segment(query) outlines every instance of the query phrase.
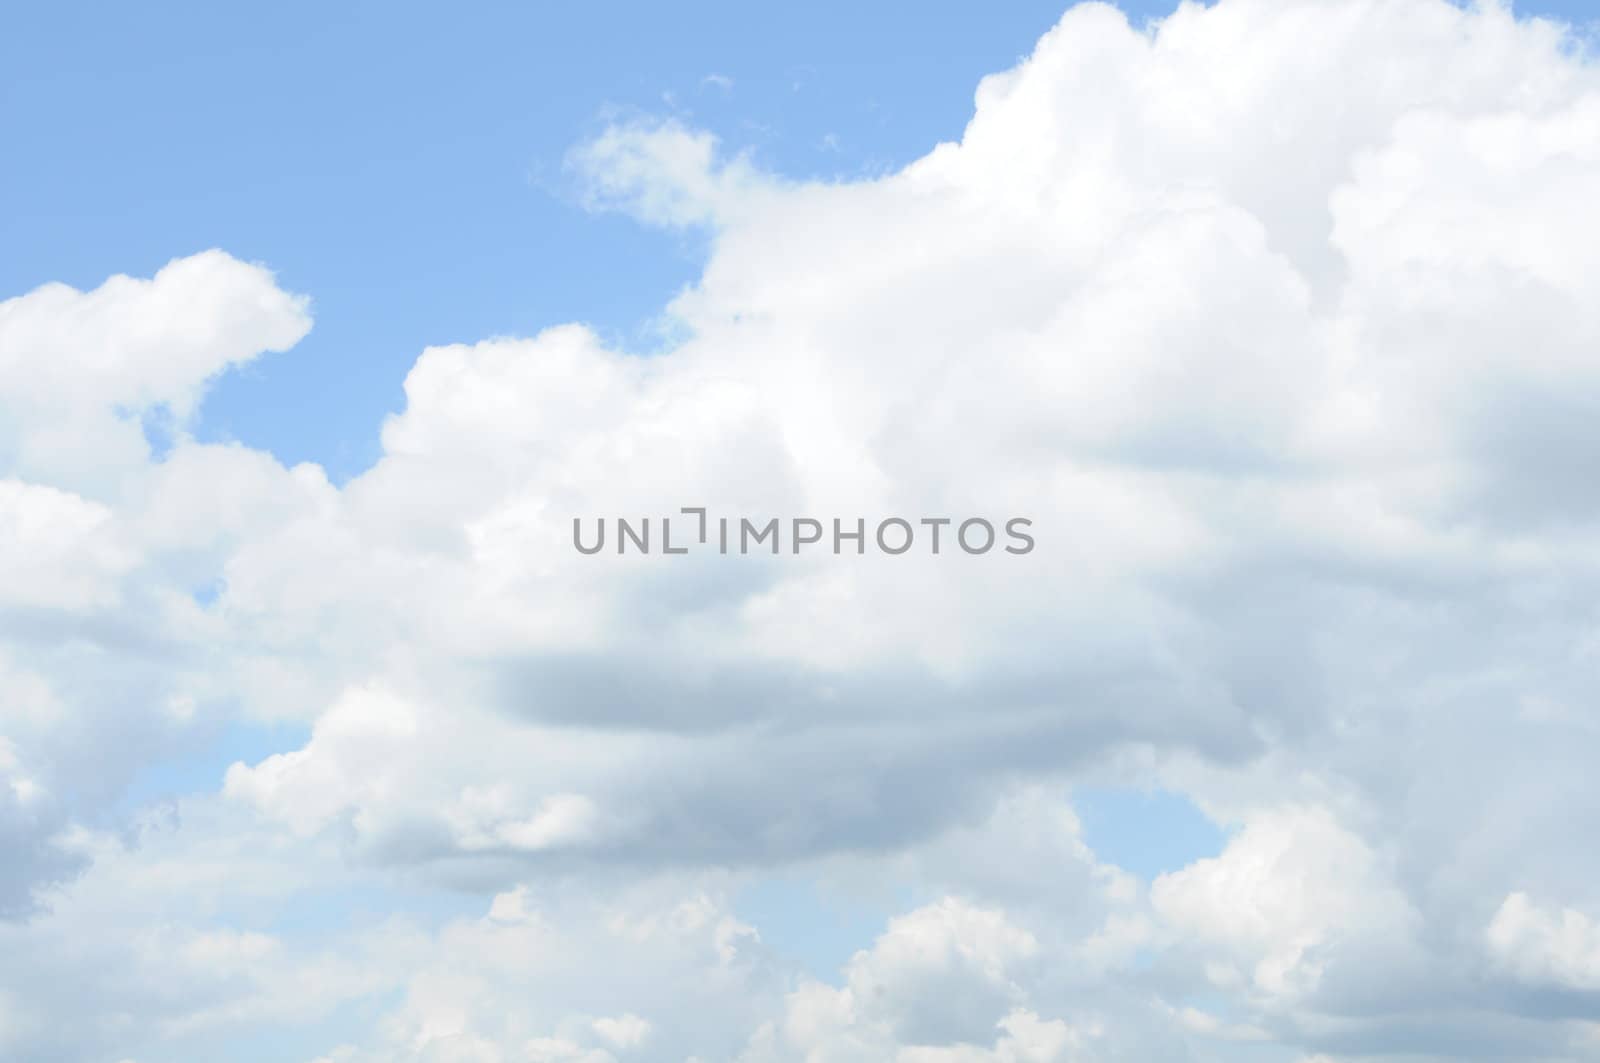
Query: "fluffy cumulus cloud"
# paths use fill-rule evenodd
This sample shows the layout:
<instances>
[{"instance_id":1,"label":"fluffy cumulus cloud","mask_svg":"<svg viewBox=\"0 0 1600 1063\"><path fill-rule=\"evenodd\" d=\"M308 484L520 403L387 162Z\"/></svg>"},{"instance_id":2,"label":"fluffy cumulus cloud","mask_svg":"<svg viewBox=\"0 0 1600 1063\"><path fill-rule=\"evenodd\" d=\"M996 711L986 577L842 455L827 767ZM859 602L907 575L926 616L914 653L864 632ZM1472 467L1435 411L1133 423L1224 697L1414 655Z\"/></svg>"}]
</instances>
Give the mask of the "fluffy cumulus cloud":
<instances>
[{"instance_id":1,"label":"fluffy cumulus cloud","mask_svg":"<svg viewBox=\"0 0 1600 1063\"><path fill-rule=\"evenodd\" d=\"M1581 911L1565 908L1558 913L1540 908L1525 894L1519 892L1508 896L1487 929L1488 945L1494 957L1517 977L1536 983L1542 982L1590 991L1600 989L1600 923Z\"/></svg>"},{"instance_id":2,"label":"fluffy cumulus cloud","mask_svg":"<svg viewBox=\"0 0 1600 1063\"><path fill-rule=\"evenodd\" d=\"M588 206L709 234L704 274L670 305L675 346L647 357L611 348L584 325L421 351L373 466L343 486L248 447L196 442L189 424L215 376L299 340L311 307L262 268L213 250L85 292L51 284L0 304L0 1058L27 1061L294 1059L322 1063L684 1060L760 1063L1600 1059L1600 866L1584 841L1600 814L1595 783L1600 419L1600 69L1563 26L1435 0L1220 0L1139 28L1104 4L1074 5L1017 67L983 80L966 131L893 174L823 183L780 176L702 132L669 123L618 125L572 153ZM1081 784L1160 786L1188 797L1228 833L1213 855L1153 877L1120 868L1086 844L1070 793ZM919 547L901 556L788 549L793 518L837 519L1029 517L1037 547L1023 555ZM780 877L868 898L877 922L820 969L805 967L740 899ZM684 507L784 524L781 554L662 556L660 520ZM227 727L292 736L218 769L189 798L146 807L130 783ZM580 555L572 521L655 517L655 553Z\"/></svg>"}]
</instances>

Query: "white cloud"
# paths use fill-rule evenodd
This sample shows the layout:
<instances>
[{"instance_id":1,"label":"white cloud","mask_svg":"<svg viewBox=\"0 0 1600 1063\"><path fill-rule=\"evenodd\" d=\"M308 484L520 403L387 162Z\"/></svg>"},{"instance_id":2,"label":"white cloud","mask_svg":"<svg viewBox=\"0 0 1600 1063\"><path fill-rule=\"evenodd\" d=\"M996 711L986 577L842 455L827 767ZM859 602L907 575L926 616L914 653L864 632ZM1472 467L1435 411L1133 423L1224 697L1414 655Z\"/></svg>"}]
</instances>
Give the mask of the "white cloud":
<instances>
[{"instance_id":1,"label":"white cloud","mask_svg":"<svg viewBox=\"0 0 1600 1063\"><path fill-rule=\"evenodd\" d=\"M594 1031L607 1042L619 1048L631 1048L640 1045L649 1035L651 1024L638 1016L630 1013L615 1017L603 1017L595 1020L592 1024Z\"/></svg>"},{"instance_id":2,"label":"white cloud","mask_svg":"<svg viewBox=\"0 0 1600 1063\"><path fill-rule=\"evenodd\" d=\"M240 262L218 250L172 261L149 280L117 275L90 293L54 283L0 303L0 424L0 457L10 469L26 478L43 477L60 487L107 486L112 470L129 470L128 462L149 452L138 422L141 415L163 408L182 428L211 378L266 351L285 350L310 329L307 300L280 290L267 270Z\"/></svg>"},{"instance_id":3,"label":"white cloud","mask_svg":"<svg viewBox=\"0 0 1600 1063\"><path fill-rule=\"evenodd\" d=\"M1517 892L1507 896L1487 928L1487 945L1494 960L1517 978L1536 984L1591 991L1600 990L1600 921L1572 908L1554 910L1538 905L1525 893Z\"/></svg>"},{"instance_id":4,"label":"white cloud","mask_svg":"<svg viewBox=\"0 0 1600 1063\"><path fill-rule=\"evenodd\" d=\"M782 1019L758 1029L740 1060L745 1063L785 1060L829 1061L895 1059L905 1063L1054 1063L1081 1058L1075 1051L1084 1035L1060 1020L1046 1020L1016 1003L1026 994L1012 979L1018 968L1034 959L1040 946L1030 933L1010 923L1002 912L977 908L951 897L894 919L870 949L858 952L846 966L840 988L808 981L787 996ZM992 1049L977 1047L999 1029Z\"/></svg>"},{"instance_id":5,"label":"white cloud","mask_svg":"<svg viewBox=\"0 0 1600 1063\"><path fill-rule=\"evenodd\" d=\"M1207 975L1221 988L1231 990L1243 984L1268 998L1293 998L1317 992L1332 963L1353 964L1360 973L1405 955L1419 919L1371 849L1321 809L1288 808L1265 813L1247 823L1220 854L1158 878L1151 886L1151 902L1156 913L1180 934L1220 947Z\"/></svg>"},{"instance_id":6,"label":"white cloud","mask_svg":"<svg viewBox=\"0 0 1600 1063\"><path fill-rule=\"evenodd\" d=\"M612 128L570 152L566 165L583 179L587 206L600 210L621 209L649 223L678 227L730 221L768 181L743 156L720 162L716 157L718 141L710 134L669 121Z\"/></svg>"},{"instance_id":7,"label":"white cloud","mask_svg":"<svg viewBox=\"0 0 1600 1063\"><path fill-rule=\"evenodd\" d=\"M1595 433L1600 74L1549 25L1433 2L1223 0L1138 31L1106 5L1074 7L1021 65L984 81L963 137L878 180L789 182L681 125L620 126L573 153L593 206L709 232L705 273L671 305L683 341L648 359L613 350L583 325L423 351L373 467L344 486L243 447L197 445L183 431L211 378L305 333L308 308L263 270L212 251L86 293L51 285L0 305L0 838L10 852L0 889L0 1035L20 1058L215 1058L202 1038L345 1022L319 1053L350 1061L626 1058L875 1060L1220 1059L1235 1035L1290 1059L1486 1046L1514 1058L1575 1056L1575 1034L1525 992L1482 997L1483 965L1536 988L1591 989L1592 923L1526 898L1576 895L1594 880L1593 856L1572 845L1600 812L1584 720L1597 659ZM587 558L570 548L571 517L661 514L699 503L733 516L1032 516L1040 547L1028 557ZM1221 853L1146 884L1091 853L1061 795L1077 777L1123 773L1182 790L1236 830ZM790 971L718 889L773 870L879 884L900 914L832 980ZM305 723L303 745L235 763L210 795L128 824L117 798L137 772L238 720ZM412 916L299 937L274 924L349 889ZM472 897L481 916L427 909L447 889ZM176 438L159 458L141 424L166 418Z\"/></svg>"}]
</instances>

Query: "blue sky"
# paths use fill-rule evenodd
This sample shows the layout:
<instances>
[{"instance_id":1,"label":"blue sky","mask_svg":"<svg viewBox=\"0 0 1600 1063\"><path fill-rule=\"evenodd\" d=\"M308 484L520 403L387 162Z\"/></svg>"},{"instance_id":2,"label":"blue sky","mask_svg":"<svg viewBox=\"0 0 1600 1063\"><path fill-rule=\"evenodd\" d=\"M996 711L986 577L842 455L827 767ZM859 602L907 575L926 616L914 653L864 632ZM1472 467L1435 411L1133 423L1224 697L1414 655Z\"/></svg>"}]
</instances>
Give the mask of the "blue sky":
<instances>
[{"instance_id":1,"label":"blue sky","mask_svg":"<svg viewBox=\"0 0 1600 1063\"><path fill-rule=\"evenodd\" d=\"M454 5L306 3L248 9L196 3L132 7L34 4L17 11L29 24L0 43L8 87L3 136L13 161L2 176L8 252L0 263L0 289L18 293L53 278L88 288L112 272L148 273L173 257L213 246L271 265L288 289L314 293L316 328L298 347L220 383L206 409L201 433L270 447L287 461L318 460L341 480L372 462L380 418L401 404L400 381L423 345L529 332L563 321L585 320L634 344L667 298L694 275L700 257L694 242L643 230L624 218L591 216L576 207L561 165L566 151L615 112L683 116L784 173L826 175L892 167L961 132L978 76L1011 65L1059 15L1059 3L1022 2L991 7L977 20L970 5L830 4L754 9L738 2L679 5Z\"/></svg>"},{"instance_id":2,"label":"blue sky","mask_svg":"<svg viewBox=\"0 0 1600 1063\"><path fill-rule=\"evenodd\" d=\"M650 323L668 297L695 276L702 255L696 241L579 210L561 162L568 149L615 114L676 115L787 176L857 175L898 166L962 132L979 76L1011 66L1060 15L1060 2L751 5L743 3L641 4L412 4L110 5L70 2L15 5L0 43L4 104L0 133L10 162L0 172L0 291L15 295L51 279L88 289L117 271L144 276L172 258L214 246L276 269L285 288L314 295L316 328L300 345L221 379L204 408L197 434L269 448L286 462L318 461L340 482L373 462L381 418L401 405L400 381L423 346L535 331L550 324L582 319L634 349L653 345ZM1583 0L1540 0L1518 9L1582 16ZM1136 19L1167 13L1170 3L1124 4Z\"/></svg>"}]
</instances>

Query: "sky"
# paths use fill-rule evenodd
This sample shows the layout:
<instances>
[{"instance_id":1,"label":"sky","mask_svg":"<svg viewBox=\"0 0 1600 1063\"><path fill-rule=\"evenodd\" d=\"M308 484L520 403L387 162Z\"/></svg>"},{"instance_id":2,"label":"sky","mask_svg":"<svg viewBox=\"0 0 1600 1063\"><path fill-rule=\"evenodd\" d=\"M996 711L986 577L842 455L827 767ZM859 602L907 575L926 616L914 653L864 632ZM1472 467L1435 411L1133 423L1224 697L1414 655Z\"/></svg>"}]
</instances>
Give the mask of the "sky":
<instances>
[{"instance_id":1,"label":"sky","mask_svg":"<svg viewBox=\"0 0 1600 1063\"><path fill-rule=\"evenodd\" d=\"M218 383L199 431L267 447L287 461L317 460L342 480L377 458L377 425L402 402L398 382L422 346L461 338L525 333L568 320L588 321L634 350L657 346L651 327L666 300L695 277L704 244L585 214L562 164L568 149L617 114L675 115L717 133L777 171L804 177L884 172L961 133L978 76L1014 63L1059 14L1058 4L1015 3L979 14L974 6L840 4L760 11L733 2L661 9L645 5L462 4L449 10L414 4L288 5L242 12L199 3L130 8L67 4L20 7L21 26L0 45L7 71L4 136L14 159L50 162L5 168L7 247L0 283L14 293L53 279L88 286L115 272L150 272L177 254L221 247L246 260L267 262L293 288L316 293L318 328L296 349Z\"/></svg>"},{"instance_id":2,"label":"sky","mask_svg":"<svg viewBox=\"0 0 1600 1063\"><path fill-rule=\"evenodd\" d=\"M1017 0L1003 4L837 3L758 9L741 3L533 5L464 2L448 11L415 3L286 4L241 11L203 3L18 5L0 47L5 73L0 130L14 163L0 172L5 245L0 290L18 294L52 279L89 287L117 271L144 276L175 256L215 247L270 266L290 289L314 294L318 326L296 347L216 381L195 433L267 448L286 462L317 461L340 483L376 460L378 425L403 402L398 383L422 346L586 321L629 350L655 350L663 304L697 276L705 241L585 213L563 161L571 146L619 115L676 116L789 177L847 178L886 172L961 134L979 77L1014 64L1058 18L1062 4ZM1521 2L1518 11L1583 19L1585 0ZM1169 13L1172 3L1125 3L1136 21Z\"/></svg>"},{"instance_id":3,"label":"sky","mask_svg":"<svg viewBox=\"0 0 1600 1063\"><path fill-rule=\"evenodd\" d=\"M0 43L0 702L0 1059L34 1063L621 1063L1015 1063L1600 1060L1600 867L1582 844L1600 813L1595 715L1600 333L1592 291L1600 242L1600 95L1590 3L1568 0L1461 8L1438 0L1234 0L1185 5L1001 4L630 5L21 5ZM686 504L763 518L1029 518L1038 542L1029 554L791 552L756 557L577 555L570 521L675 514Z\"/></svg>"},{"instance_id":4,"label":"sky","mask_svg":"<svg viewBox=\"0 0 1600 1063\"><path fill-rule=\"evenodd\" d=\"M298 345L222 376L212 384L192 429L196 438L262 447L284 462L317 461L340 483L377 460L380 423L404 404L399 382L423 346L585 321L629 351L659 349L662 307L697 275L707 249L697 234L665 233L585 211L564 159L573 145L619 115L671 116L713 132L766 167L794 178L845 178L886 173L962 132L977 78L1015 63L1061 14L1055 2L998 6L854 5L753 13L745 4L705 4L673 11L611 6L465 5L445 16L422 5L310 5L254 15L200 4L117 10L36 4L19 12L27 22L8 42L4 138L18 158L50 159L50 165L8 168L2 179L8 238L0 289L15 294L52 280L89 288L113 273L149 274L176 255L215 247L270 266L289 289L314 293L317 325ZM211 784L238 757L286 748L298 729L234 725L204 734L135 781L125 804ZM1101 794L1107 846L1194 848L1194 828L1137 792ZM1136 20L1167 13L1170 4L1125 5Z\"/></svg>"}]
</instances>

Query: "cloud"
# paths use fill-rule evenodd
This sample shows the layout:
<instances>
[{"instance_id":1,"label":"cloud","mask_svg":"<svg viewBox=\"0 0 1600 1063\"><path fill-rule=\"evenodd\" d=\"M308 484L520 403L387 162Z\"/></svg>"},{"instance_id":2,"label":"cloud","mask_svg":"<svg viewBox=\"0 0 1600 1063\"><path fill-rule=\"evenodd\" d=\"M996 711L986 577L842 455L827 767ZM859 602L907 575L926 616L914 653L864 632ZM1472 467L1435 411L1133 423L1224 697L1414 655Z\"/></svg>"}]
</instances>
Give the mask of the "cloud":
<instances>
[{"instance_id":1,"label":"cloud","mask_svg":"<svg viewBox=\"0 0 1600 1063\"><path fill-rule=\"evenodd\" d=\"M14 918L35 910L35 889L42 883L61 881L84 868L84 860L56 843L58 835L68 821L59 800L25 769L12 742L0 734L0 841L8 854L4 869L0 871L0 919Z\"/></svg>"},{"instance_id":2,"label":"cloud","mask_svg":"<svg viewBox=\"0 0 1600 1063\"><path fill-rule=\"evenodd\" d=\"M629 1048L639 1045L649 1036L651 1024L638 1016L629 1013L615 1017L603 1017L594 1021L591 1026L601 1038L620 1048Z\"/></svg>"},{"instance_id":3,"label":"cloud","mask_svg":"<svg viewBox=\"0 0 1600 1063\"><path fill-rule=\"evenodd\" d=\"M281 351L295 344L311 327L307 300L280 290L267 270L214 250L171 262L148 280L116 275L90 293L59 284L45 285L28 294L0 302L0 425L0 456L13 473L68 488L104 484L149 452L140 424L141 415L163 409L182 427L197 405L208 380L267 351Z\"/></svg>"},{"instance_id":4,"label":"cloud","mask_svg":"<svg viewBox=\"0 0 1600 1063\"><path fill-rule=\"evenodd\" d=\"M893 920L871 949L858 952L846 967L843 987L806 983L788 996L782 1021L759 1029L741 1060L748 1062L785 1059L867 1060L892 1058L912 1063L940 1061L1053 1061L1075 1058L1067 1051L1080 1037L1063 1022L1042 1020L1031 1011L1007 1004L1024 995L1011 978L1013 968L1034 958L1040 946L1030 933L1009 923L1003 912L976 908L950 897ZM975 1047L998 1028L1001 1032L993 1051Z\"/></svg>"},{"instance_id":5,"label":"cloud","mask_svg":"<svg viewBox=\"0 0 1600 1063\"><path fill-rule=\"evenodd\" d=\"M1290 808L1262 813L1232 838L1222 853L1156 879L1151 888L1151 903L1158 916L1177 930L1181 938L1215 945L1205 971L1209 980L1227 991L1245 987L1269 1000L1315 994L1334 973L1334 965L1350 964L1350 978L1365 979L1375 967L1391 969L1404 963L1419 921L1405 896L1393 885L1380 860L1363 841L1339 825L1324 810Z\"/></svg>"},{"instance_id":6,"label":"cloud","mask_svg":"<svg viewBox=\"0 0 1600 1063\"><path fill-rule=\"evenodd\" d=\"M689 129L674 121L644 122L611 128L573 150L565 162L583 182L586 206L596 210L620 210L649 223L677 228L730 221L750 199L758 195L768 180L742 155L729 160L717 160L717 138L706 132Z\"/></svg>"},{"instance_id":7,"label":"cloud","mask_svg":"<svg viewBox=\"0 0 1600 1063\"><path fill-rule=\"evenodd\" d=\"M1588 476L1596 377L1600 75L1554 24L1435 2L1221 0L1138 30L1107 5L1074 6L1017 67L983 80L967 130L894 174L837 184L789 180L681 124L619 125L572 153L590 206L708 235L704 274L669 306L682 342L641 358L579 325L422 351L374 466L344 485L246 447L197 444L183 430L213 377L305 334L308 306L262 269L211 251L85 293L52 285L0 304L0 750L0 838L23 857L0 875L0 1052L22 1059L216 1058L228 1038L318 1028L303 1057L356 1061L646 1058L868 1060L1230 1059L1242 1037L1281 1057L1582 1058L1590 924L1530 899L1587 896L1594 858L1575 845L1600 809L1592 778L1596 510ZM673 515L689 504L734 517L1031 517L1039 545L1030 555L582 557L571 546L572 517ZM1234 833L1216 856L1146 883L1096 857L1080 834L1067 794L1084 778L1134 780L1183 792ZM887 890L883 931L829 979L798 972L740 916L730 890L774 872ZM119 805L130 780L228 727L288 720L308 737L240 760L165 811Z\"/></svg>"},{"instance_id":8,"label":"cloud","mask_svg":"<svg viewBox=\"0 0 1600 1063\"><path fill-rule=\"evenodd\" d=\"M0 747L6 754L0 773L22 772L0 791L0 829L12 858L0 883L0 919L35 910L36 891L81 869L84 856L65 844L72 814L95 822L144 763L168 754L205 722L196 716L241 698L236 679L216 664L232 655L233 639L197 603L192 593L218 580L230 546L269 529L307 481L326 482L318 472L287 473L268 457L235 447L201 447L188 440L184 429L209 379L266 351L286 349L309 329L306 299L279 290L269 272L213 251L173 261L148 280L120 276L87 293L54 283L0 303ZM155 463L144 421L159 411L177 434L167 460Z\"/></svg>"},{"instance_id":9,"label":"cloud","mask_svg":"<svg viewBox=\"0 0 1600 1063\"><path fill-rule=\"evenodd\" d=\"M1486 937L1488 947L1495 960L1515 976L1529 982L1579 990L1600 990L1600 923L1582 912L1569 908L1554 911L1537 905L1528 895L1519 892L1508 895L1487 928Z\"/></svg>"}]
</instances>

